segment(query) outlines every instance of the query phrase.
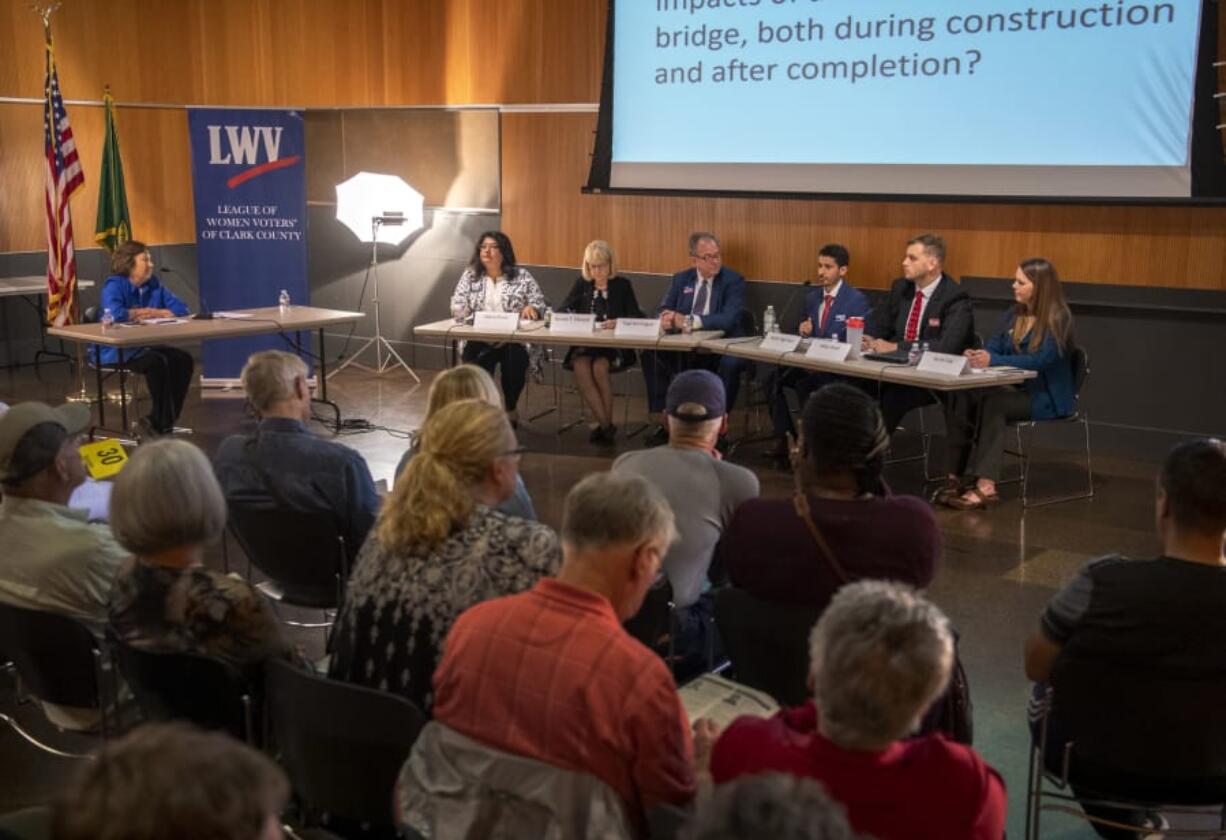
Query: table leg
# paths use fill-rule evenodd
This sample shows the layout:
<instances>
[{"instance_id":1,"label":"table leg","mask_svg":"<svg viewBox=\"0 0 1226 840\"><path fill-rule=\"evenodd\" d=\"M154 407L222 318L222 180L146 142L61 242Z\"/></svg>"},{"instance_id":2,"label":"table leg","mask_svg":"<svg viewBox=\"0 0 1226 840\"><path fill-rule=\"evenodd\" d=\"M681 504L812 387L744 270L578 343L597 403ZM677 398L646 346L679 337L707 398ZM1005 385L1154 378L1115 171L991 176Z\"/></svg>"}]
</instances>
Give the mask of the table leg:
<instances>
[{"instance_id":1,"label":"table leg","mask_svg":"<svg viewBox=\"0 0 1226 840\"><path fill-rule=\"evenodd\" d=\"M117 347L117 369L120 383L121 407L121 429L123 433L127 434L129 429L129 421L127 409L126 382L126 376L124 352L123 347Z\"/></svg>"},{"instance_id":2,"label":"table leg","mask_svg":"<svg viewBox=\"0 0 1226 840\"><path fill-rule=\"evenodd\" d=\"M339 432L341 428L341 414L338 404L328 399L327 382L328 384L325 341L325 329L321 326L318 331L319 337L319 362L317 375L320 391L320 398L312 397L312 401L324 404L330 407L335 415L334 431Z\"/></svg>"},{"instance_id":3,"label":"table leg","mask_svg":"<svg viewBox=\"0 0 1226 840\"><path fill-rule=\"evenodd\" d=\"M104 380L101 360L99 357L95 366L96 380L96 390L99 418L99 427L105 427L105 407Z\"/></svg>"}]
</instances>

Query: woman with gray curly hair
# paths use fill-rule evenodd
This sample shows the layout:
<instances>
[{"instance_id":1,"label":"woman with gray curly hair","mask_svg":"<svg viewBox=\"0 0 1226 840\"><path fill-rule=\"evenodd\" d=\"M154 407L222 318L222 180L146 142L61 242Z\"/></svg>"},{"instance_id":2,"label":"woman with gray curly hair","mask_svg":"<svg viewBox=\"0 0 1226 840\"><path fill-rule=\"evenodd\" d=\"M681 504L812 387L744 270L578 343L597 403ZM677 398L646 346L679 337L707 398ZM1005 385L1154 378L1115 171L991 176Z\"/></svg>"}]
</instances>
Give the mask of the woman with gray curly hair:
<instances>
[{"instance_id":1,"label":"woman with gray curly hair","mask_svg":"<svg viewBox=\"0 0 1226 840\"><path fill-rule=\"evenodd\" d=\"M973 749L935 734L910 738L929 706L940 696L948 683L954 659L953 634L944 613L909 587L893 582L868 580L849 584L838 591L812 632L810 646L813 700L801 707L784 710L771 719L743 717L732 723L713 747L710 772L717 783L758 772L779 771L818 779L847 810L853 829L884 840L936 840L955 837L973 840L998 840L1003 834L1006 802L1003 781Z\"/></svg>"}]
</instances>

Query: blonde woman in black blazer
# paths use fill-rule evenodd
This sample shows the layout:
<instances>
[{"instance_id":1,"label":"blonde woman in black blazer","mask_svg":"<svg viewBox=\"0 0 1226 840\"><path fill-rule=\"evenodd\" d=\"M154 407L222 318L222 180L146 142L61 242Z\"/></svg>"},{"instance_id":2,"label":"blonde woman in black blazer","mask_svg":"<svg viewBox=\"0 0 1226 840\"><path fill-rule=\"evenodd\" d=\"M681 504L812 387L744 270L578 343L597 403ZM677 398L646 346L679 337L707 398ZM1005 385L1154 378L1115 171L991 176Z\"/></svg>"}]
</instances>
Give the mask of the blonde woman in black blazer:
<instances>
[{"instance_id":1,"label":"blonde woman in black blazer","mask_svg":"<svg viewBox=\"0 0 1226 840\"><path fill-rule=\"evenodd\" d=\"M560 311L595 315L597 323L606 329L612 329L620 317L644 317L629 279L617 275L615 256L610 245L602 240L596 240L586 245L580 274L561 306ZM572 347L563 365L573 371L581 394L596 421L591 426L590 440L594 443L613 443L616 431L613 421L613 396L611 372L635 365L635 351L612 348Z\"/></svg>"}]
</instances>

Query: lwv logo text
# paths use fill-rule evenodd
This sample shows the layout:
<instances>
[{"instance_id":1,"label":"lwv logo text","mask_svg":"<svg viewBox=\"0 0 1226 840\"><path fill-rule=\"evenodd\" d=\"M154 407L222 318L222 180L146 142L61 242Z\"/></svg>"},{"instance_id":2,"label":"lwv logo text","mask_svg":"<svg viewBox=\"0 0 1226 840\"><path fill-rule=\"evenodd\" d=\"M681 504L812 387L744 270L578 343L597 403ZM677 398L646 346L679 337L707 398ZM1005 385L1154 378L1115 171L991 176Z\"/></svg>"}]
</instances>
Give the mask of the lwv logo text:
<instances>
[{"instance_id":1,"label":"lwv logo text","mask_svg":"<svg viewBox=\"0 0 1226 840\"><path fill-rule=\"evenodd\" d=\"M265 161L272 162L279 160L279 150L283 127L277 126L235 126L208 125L210 156L209 161L210 165L254 165L257 161L262 146Z\"/></svg>"}]
</instances>

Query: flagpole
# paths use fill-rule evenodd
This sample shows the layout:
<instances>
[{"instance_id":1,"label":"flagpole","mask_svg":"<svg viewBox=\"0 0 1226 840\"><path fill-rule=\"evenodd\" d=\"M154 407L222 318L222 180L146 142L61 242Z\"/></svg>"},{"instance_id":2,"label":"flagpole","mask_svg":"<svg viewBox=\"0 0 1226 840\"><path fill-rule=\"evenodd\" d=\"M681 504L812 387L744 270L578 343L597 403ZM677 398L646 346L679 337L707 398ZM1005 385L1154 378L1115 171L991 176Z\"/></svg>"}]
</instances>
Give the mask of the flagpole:
<instances>
[{"instance_id":1,"label":"flagpole","mask_svg":"<svg viewBox=\"0 0 1226 840\"><path fill-rule=\"evenodd\" d=\"M51 32L51 16L62 6L62 0L55 0L51 2L31 3L30 7L42 20L48 55L48 73L50 70L52 37ZM67 400L73 402L94 403L93 399L86 389L84 383L84 346L77 342L76 353L77 393L67 395ZM79 324L81 315L80 299L74 288L71 293L72 301L73 321ZM50 92L45 107L49 110L45 118L51 121L51 107ZM53 143L59 140L52 131ZM57 261L60 255L58 253L54 255Z\"/></svg>"}]
</instances>

